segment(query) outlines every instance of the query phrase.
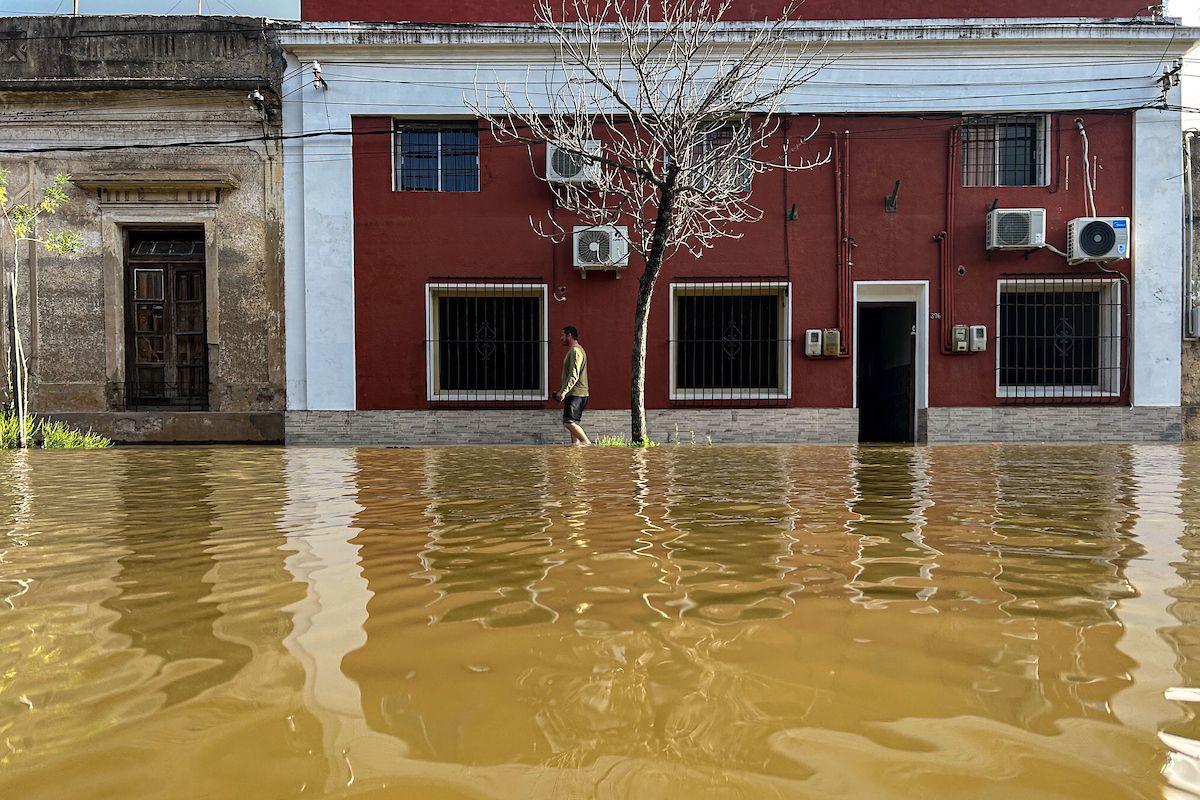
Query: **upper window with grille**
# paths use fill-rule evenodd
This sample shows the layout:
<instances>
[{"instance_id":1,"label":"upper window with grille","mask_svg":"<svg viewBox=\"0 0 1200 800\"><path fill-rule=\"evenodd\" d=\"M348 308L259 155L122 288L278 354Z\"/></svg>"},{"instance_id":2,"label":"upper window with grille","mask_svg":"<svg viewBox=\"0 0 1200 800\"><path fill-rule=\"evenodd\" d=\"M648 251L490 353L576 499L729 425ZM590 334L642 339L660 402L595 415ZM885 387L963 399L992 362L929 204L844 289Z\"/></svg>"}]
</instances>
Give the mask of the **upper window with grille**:
<instances>
[{"instance_id":1,"label":"upper window with grille","mask_svg":"<svg viewBox=\"0 0 1200 800\"><path fill-rule=\"evenodd\" d=\"M1012 186L1043 186L1048 184L1047 131L1047 118L1043 115L1024 116L987 116L966 118L962 126L962 186L967 187Z\"/></svg>"},{"instance_id":2,"label":"upper window with grille","mask_svg":"<svg viewBox=\"0 0 1200 800\"><path fill-rule=\"evenodd\" d=\"M690 154L685 169L684 181L702 192L716 191L720 192L747 193L751 192L753 175L750 129L744 122L732 121L705 132L690 147Z\"/></svg>"},{"instance_id":3,"label":"upper window with grille","mask_svg":"<svg viewBox=\"0 0 1200 800\"><path fill-rule=\"evenodd\" d=\"M410 122L397 120L393 130L394 152L394 189L399 191L458 192L473 192L479 190L479 150L478 129L475 123L454 122L450 123Z\"/></svg>"}]
</instances>

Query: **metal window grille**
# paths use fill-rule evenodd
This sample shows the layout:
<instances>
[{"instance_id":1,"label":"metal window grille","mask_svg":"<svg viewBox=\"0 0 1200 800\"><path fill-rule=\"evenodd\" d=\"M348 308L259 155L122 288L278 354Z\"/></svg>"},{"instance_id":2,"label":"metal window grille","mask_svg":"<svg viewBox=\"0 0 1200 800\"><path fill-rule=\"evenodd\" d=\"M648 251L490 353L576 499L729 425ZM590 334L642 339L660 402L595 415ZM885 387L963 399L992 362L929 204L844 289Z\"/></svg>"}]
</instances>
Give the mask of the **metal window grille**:
<instances>
[{"instance_id":1,"label":"metal window grille","mask_svg":"<svg viewBox=\"0 0 1200 800\"><path fill-rule=\"evenodd\" d=\"M1008 186L1038 186L1047 184L1047 126L1045 116L1029 116L979 117L967 118L962 126L962 186L967 187Z\"/></svg>"},{"instance_id":2,"label":"metal window grille","mask_svg":"<svg viewBox=\"0 0 1200 800\"><path fill-rule=\"evenodd\" d=\"M474 192L479 190L479 152L478 131L475 125L436 123L397 123L394 128L394 142L395 188L400 191Z\"/></svg>"},{"instance_id":3,"label":"metal window grille","mask_svg":"<svg viewBox=\"0 0 1200 800\"><path fill-rule=\"evenodd\" d=\"M730 183L737 191L746 192L751 191L753 172L751 164L751 145L748 128L741 122L730 122L706 133L702 141L692 148L692 164L698 171L697 181L703 189L717 184ZM735 152L739 153L739 157L734 161L722 158L711 163L706 162L719 148L725 148L736 144Z\"/></svg>"},{"instance_id":4,"label":"metal window grille","mask_svg":"<svg viewBox=\"0 0 1200 800\"><path fill-rule=\"evenodd\" d=\"M707 405L768 405L785 403L790 391L790 351L789 288L787 284L774 281L722 282L685 282L672 284L671 367L671 400Z\"/></svg>"},{"instance_id":5,"label":"metal window grille","mask_svg":"<svg viewBox=\"0 0 1200 800\"><path fill-rule=\"evenodd\" d=\"M1125 366L1127 319L1127 304L1122 296L1122 281L1112 277L1088 277L1051 275L1002 280L998 286L997 391L1001 398L1011 402L1053 403L1058 402L1118 402L1124 392L1127 372Z\"/></svg>"},{"instance_id":6,"label":"metal window grille","mask_svg":"<svg viewBox=\"0 0 1200 800\"><path fill-rule=\"evenodd\" d=\"M539 403L547 397L546 289L544 285L527 283L476 283L457 281L428 284L429 336L425 342L430 401L481 406L500 406L523 403Z\"/></svg>"}]
</instances>

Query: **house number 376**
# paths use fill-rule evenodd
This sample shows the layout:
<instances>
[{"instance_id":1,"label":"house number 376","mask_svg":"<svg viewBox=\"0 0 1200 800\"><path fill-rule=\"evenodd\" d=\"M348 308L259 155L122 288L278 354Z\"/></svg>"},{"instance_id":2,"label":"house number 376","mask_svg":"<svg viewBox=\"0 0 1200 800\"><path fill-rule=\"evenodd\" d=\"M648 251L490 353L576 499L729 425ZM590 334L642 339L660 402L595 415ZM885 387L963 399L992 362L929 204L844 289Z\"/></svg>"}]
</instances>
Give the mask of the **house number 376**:
<instances>
[{"instance_id":1,"label":"house number 376","mask_svg":"<svg viewBox=\"0 0 1200 800\"><path fill-rule=\"evenodd\" d=\"M930 312L929 316L931 320L939 320L942 316L940 312Z\"/></svg>"}]
</instances>

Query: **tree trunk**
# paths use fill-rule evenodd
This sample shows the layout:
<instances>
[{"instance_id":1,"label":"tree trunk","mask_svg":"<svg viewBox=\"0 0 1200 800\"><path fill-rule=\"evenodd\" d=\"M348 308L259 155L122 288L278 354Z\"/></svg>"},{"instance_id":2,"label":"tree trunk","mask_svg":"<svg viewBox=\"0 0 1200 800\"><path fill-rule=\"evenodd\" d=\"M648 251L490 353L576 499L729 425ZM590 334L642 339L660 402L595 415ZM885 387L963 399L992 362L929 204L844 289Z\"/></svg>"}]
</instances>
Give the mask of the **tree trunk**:
<instances>
[{"instance_id":1,"label":"tree trunk","mask_svg":"<svg viewBox=\"0 0 1200 800\"><path fill-rule=\"evenodd\" d=\"M646 345L649 312L656 281L662 266L669 227L672 221L674 198L673 180L674 170L668 172L668 185L661 191L654 232L642 275L639 279L639 291L636 303L631 375L631 440L636 446L648 439L644 394L645 385Z\"/></svg>"},{"instance_id":2,"label":"tree trunk","mask_svg":"<svg viewBox=\"0 0 1200 800\"><path fill-rule=\"evenodd\" d=\"M16 269L11 272L6 270L6 295L8 339L9 381L13 409L17 417L18 429L18 446L25 449L28 445L28 433L26 421L27 411L27 378L24 368L24 356L16 322L17 292Z\"/></svg>"}]
</instances>

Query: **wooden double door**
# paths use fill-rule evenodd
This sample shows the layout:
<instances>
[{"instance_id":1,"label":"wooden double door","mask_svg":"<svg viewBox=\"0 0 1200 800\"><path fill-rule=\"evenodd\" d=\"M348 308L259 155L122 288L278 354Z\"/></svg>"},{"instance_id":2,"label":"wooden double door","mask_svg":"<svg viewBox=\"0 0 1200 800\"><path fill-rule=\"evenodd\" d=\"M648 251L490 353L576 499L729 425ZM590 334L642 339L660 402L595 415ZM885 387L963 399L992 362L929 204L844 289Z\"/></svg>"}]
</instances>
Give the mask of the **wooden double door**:
<instances>
[{"instance_id":1,"label":"wooden double door","mask_svg":"<svg viewBox=\"0 0 1200 800\"><path fill-rule=\"evenodd\" d=\"M178 408L200 410L207 409L209 392L206 325L204 242L202 229L178 231L132 231L127 234L126 252L127 296L126 347L127 361L125 395L127 408Z\"/></svg>"}]
</instances>

